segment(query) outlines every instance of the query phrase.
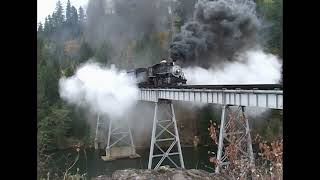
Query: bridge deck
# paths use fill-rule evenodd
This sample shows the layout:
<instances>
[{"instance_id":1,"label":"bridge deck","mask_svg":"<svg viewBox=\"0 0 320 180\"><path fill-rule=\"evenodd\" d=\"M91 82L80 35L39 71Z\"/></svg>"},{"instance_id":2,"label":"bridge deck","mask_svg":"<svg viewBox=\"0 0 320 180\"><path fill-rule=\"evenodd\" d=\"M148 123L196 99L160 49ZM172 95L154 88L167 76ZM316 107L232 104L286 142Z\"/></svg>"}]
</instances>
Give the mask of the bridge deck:
<instances>
[{"instance_id":1,"label":"bridge deck","mask_svg":"<svg viewBox=\"0 0 320 180\"><path fill-rule=\"evenodd\" d=\"M145 86L140 88L139 100L156 102L160 99L167 99L171 100L184 101L204 103L209 103L231 105L238 105L252 107L260 107L276 109L283 109L283 94L282 85L274 84L262 84L260 85L191 85L168 87L149 87Z\"/></svg>"}]
</instances>

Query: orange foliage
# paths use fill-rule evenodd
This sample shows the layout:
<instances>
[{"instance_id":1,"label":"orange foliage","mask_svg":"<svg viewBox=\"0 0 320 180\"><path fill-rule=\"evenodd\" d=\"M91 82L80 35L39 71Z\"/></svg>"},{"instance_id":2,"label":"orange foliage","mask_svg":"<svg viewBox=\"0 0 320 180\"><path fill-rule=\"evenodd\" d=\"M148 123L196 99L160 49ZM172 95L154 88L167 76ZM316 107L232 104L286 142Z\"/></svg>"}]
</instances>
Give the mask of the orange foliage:
<instances>
[{"instance_id":1,"label":"orange foliage","mask_svg":"<svg viewBox=\"0 0 320 180\"><path fill-rule=\"evenodd\" d=\"M67 54L71 54L78 51L80 49L80 45L79 45L78 41L74 40L70 40L66 42L65 45L64 50Z\"/></svg>"},{"instance_id":2,"label":"orange foliage","mask_svg":"<svg viewBox=\"0 0 320 180\"><path fill-rule=\"evenodd\" d=\"M226 145L224 149L225 153L228 158L229 166L225 169L221 169L221 173L232 177L236 179L247 179L250 177L254 179L260 179L281 180L283 171L282 167L283 161L282 162L283 150L283 139L281 138L273 141L269 143L265 142L260 135L256 135L253 139L252 144L259 144L259 153L260 157L255 157L255 167L251 166L249 161L245 159L237 159L239 151L237 149L237 140L235 136L229 136L230 144ZM217 138L218 132L216 124L210 120L209 129L208 127L209 134L214 144L217 144ZM209 162L213 163L215 166L219 164L215 156L211 156L213 157L209 157ZM234 130L235 126L234 121L230 121L228 128L228 132ZM231 113L227 118L234 118ZM243 117L240 118L243 120Z\"/></svg>"}]
</instances>

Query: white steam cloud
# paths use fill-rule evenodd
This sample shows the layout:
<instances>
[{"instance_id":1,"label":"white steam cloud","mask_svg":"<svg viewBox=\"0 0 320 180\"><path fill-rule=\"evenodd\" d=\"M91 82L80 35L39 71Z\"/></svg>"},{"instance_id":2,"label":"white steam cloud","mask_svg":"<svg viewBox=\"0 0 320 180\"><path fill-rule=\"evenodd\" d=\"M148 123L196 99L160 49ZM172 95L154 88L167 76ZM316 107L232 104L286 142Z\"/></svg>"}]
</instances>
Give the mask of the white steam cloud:
<instances>
[{"instance_id":1,"label":"white steam cloud","mask_svg":"<svg viewBox=\"0 0 320 180\"><path fill-rule=\"evenodd\" d=\"M187 79L187 84L199 85L200 84L204 85L207 84L263 84L274 84L278 83L281 79L281 73L282 65L280 60L275 56L271 54L266 53L261 50L252 50L242 54L238 57L238 61L234 62L226 63L221 66L208 69L206 69L199 67L192 67L184 68L183 70Z\"/></svg>"},{"instance_id":2,"label":"white steam cloud","mask_svg":"<svg viewBox=\"0 0 320 180\"><path fill-rule=\"evenodd\" d=\"M85 64L78 68L78 69L74 75L68 78L62 77L59 82L60 96L69 103L75 105L89 108L93 111L101 114L106 115L111 118L120 118L128 112L137 103L139 91L135 80L127 75L125 71L118 70L115 66L107 67L103 67L97 63L90 62Z\"/></svg>"}]
</instances>

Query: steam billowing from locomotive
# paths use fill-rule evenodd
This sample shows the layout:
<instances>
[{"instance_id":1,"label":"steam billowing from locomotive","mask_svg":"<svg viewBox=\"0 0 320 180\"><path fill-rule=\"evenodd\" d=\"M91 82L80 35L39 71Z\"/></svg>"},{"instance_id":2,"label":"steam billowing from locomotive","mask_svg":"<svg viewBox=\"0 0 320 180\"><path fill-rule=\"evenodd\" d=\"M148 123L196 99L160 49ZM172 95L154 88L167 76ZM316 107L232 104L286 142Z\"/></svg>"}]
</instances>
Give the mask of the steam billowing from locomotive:
<instances>
[{"instance_id":1,"label":"steam billowing from locomotive","mask_svg":"<svg viewBox=\"0 0 320 180\"><path fill-rule=\"evenodd\" d=\"M136 80L131 77L124 71L118 70L115 66L107 67L102 67L99 63L90 62L79 67L75 74L70 77L62 77L59 82L60 96L69 103L79 107L83 107L99 114L113 119L117 119L121 118L130 111L133 106L137 103L139 90L136 84Z\"/></svg>"},{"instance_id":2,"label":"steam billowing from locomotive","mask_svg":"<svg viewBox=\"0 0 320 180\"><path fill-rule=\"evenodd\" d=\"M188 84L198 85L207 84L221 84L219 85L228 84L272 84L279 83L281 76L281 70L282 66L280 62L276 56L271 54L267 54L260 50L251 50L244 53L240 56L236 58L237 62L228 63L218 66L207 69L199 67L193 67L183 68Z\"/></svg>"},{"instance_id":3,"label":"steam billowing from locomotive","mask_svg":"<svg viewBox=\"0 0 320 180\"><path fill-rule=\"evenodd\" d=\"M199 0L195 8L193 21L188 22L181 28L181 32L175 36L170 46L170 56L173 60L182 61L184 65L196 65L204 67L207 67L222 61L234 61L234 56L251 48L257 45L257 33L260 27L260 23L256 16L255 7L255 3L251 0L216 0L212 1L206 0Z\"/></svg>"}]
</instances>

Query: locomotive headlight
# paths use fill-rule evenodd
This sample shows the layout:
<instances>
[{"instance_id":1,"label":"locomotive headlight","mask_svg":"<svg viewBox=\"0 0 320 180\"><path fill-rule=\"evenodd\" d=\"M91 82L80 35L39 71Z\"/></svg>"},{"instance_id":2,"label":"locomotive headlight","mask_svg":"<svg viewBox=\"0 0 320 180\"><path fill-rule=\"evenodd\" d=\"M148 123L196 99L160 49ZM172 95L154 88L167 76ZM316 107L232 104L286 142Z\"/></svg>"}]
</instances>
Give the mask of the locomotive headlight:
<instances>
[{"instance_id":1,"label":"locomotive headlight","mask_svg":"<svg viewBox=\"0 0 320 180\"><path fill-rule=\"evenodd\" d=\"M178 66L173 66L172 73L174 76L179 76L181 73L181 68Z\"/></svg>"}]
</instances>

